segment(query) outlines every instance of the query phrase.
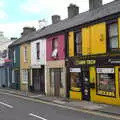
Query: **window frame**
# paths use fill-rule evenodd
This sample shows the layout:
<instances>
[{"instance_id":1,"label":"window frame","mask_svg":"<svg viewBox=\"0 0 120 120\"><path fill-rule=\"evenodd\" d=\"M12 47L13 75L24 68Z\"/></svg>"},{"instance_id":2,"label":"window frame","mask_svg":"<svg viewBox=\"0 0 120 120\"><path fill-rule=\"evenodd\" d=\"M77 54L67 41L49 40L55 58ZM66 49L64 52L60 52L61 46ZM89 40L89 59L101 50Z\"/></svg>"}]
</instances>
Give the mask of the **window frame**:
<instances>
[{"instance_id":1,"label":"window frame","mask_svg":"<svg viewBox=\"0 0 120 120\"><path fill-rule=\"evenodd\" d=\"M16 62L16 50L14 50L13 53L13 59L15 65Z\"/></svg>"},{"instance_id":2,"label":"window frame","mask_svg":"<svg viewBox=\"0 0 120 120\"><path fill-rule=\"evenodd\" d=\"M74 32L74 51L76 56L82 56L82 32L81 30L77 30L75 31ZM79 33L80 38L79 38L78 42L79 41L77 44L76 39L76 34L78 34ZM79 49L79 47L81 51L79 52L76 50ZM77 47L78 47L78 48L77 49ZM80 47L81 47L81 48L80 48Z\"/></svg>"},{"instance_id":3,"label":"window frame","mask_svg":"<svg viewBox=\"0 0 120 120\"><path fill-rule=\"evenodd\" d=\"M36 57L38 61L40 58L40 42L37 42L36 45ZM39 47L39 48L38 49L38 47Z\"/></svg>"},{"instance_id":4,"label":"window frame","mask_svg":"<svg viewBox=\"0 0 120 120\"><path fill-rule=\"evenodd\" d=\"M28 70L27 69L23 69L22 72L22 82L23 84L27 84L28 82Z\"/></svg>"},{"instance_id":5,"label":"window frame","mask_svg":"<svg viewBox=\"0 0 120 120\"><path fill-rule=\"evenodd\" d=\"M24 49L24 62L26 63L28 61L27 56L27 46L25 46Z\"/></svg>"},{"instance_id":6,"label":"window frame","mask_svg":"<svg viewBox=\"0 0 120 120\"><path fill-rule=\"evenodd\" d=\"M113 53L118 52L120 51L119 44L119 28L118 24L119 26L118 21L117 19L114 20L108 21L107 24L107 33L106 31L107 35L107 43L108 47L107 45L107 50L109 53ZM110 26L110 25L114 25L112 24L117 24L117 36L113 36L111 37L109 32ZM118 47L116 48L111 48L111 44L110 41L111 43L110 38L114 38L112 37L117 37L118 42L117 40Z\"/></svg>"},{"instance_id":7,"label":"window frame","mask_svg":"<svg viewBox=\"0 0 120 120\"><path fill-rule=\"evenodd\" d=\"M104 67L97 67L96 70L96 95L108 97L116 98L116 80L115 75L116 77L115 73L116 75L115 70L115 68L111 67L107 67L109 70L109 68L113 68L114 69L114 73L99 73L97 72L97 68L101 68L104 69ZM114 76L114 85L115 91L114 92L114 96L107 95L101 94L100 95L99 91L108 92L110 91L99 90L98 83L99 85L98 80L98 74L113 74ZM105 69L106 69L106 68L105 67Z\"/></svg>"}]
</instances>

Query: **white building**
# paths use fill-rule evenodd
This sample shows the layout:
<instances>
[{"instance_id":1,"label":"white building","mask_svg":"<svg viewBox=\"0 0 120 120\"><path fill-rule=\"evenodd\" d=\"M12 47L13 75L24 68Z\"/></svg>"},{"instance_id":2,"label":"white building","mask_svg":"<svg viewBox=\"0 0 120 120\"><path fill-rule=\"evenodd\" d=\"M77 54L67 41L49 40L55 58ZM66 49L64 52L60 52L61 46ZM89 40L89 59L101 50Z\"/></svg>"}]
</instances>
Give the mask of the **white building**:
<instances>
[{"instance_id":1,"label":"white building","mask_svg":"<svg viewBox=\"0 0 120 120\"><path fill-rule=\"evenodd\" d=\"M45 90L46 92L45 87L46 89L45 85L46 87L45 76L46 70L45 72L46 60L46 39L40 39L32 42L31 43L31 74L32 86L34 91L39 92L43 94L45 94Z\"/></svg>"}]
</instances>

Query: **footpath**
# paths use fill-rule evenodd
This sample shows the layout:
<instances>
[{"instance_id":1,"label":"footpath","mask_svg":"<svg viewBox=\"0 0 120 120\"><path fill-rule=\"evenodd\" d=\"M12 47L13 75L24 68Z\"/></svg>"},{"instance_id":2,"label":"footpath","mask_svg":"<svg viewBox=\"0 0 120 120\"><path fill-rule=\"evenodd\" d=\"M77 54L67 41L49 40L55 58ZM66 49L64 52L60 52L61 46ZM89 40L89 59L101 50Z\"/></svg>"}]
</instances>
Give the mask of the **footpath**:
<instances>
[{"instance_id":1,"label":"footpath","mask_svg":"<svg viewBox=\"0 0 120 120\"><path fill-rule=\"evenodd\" d=\"M8 93L21 96L27 97L40 100L43 101L54 103L56 104L65 106L70 107L74 109L76 109L94 111L98 112L105 113L112 115L120 116L120 106L118 106L103 104L96 103L85 101L78 101L72 100L65 98L59 98L51 96L47 96L39 94L29 92L25 92L17 90L5 88L0 88L0 92Z\"/></svg>"}]
</instances>

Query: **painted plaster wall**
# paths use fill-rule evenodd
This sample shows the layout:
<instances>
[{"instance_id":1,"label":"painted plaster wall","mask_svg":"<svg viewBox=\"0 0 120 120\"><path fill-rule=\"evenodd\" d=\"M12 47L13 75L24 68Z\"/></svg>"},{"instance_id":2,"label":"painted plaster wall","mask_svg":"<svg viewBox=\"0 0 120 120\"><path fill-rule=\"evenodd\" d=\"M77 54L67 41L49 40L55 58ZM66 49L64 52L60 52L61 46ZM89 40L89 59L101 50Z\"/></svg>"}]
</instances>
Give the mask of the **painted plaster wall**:
<instances>
[{"instance_id":1,"label":"painted plaster wall","mask_svg":"<svg viewBox=\"0 0 120 120\"><path fill-rule=\"evenodd\" d=\"M26 44L22 44L20 47L20 69L29 69L30 68L31 60L31 48L30 43L24 43ZM24 49L26 45L27 49L27 62L24 62Z\"/></svg>"},{"instance_id":2,"label":"painted plaster wall","mask_svg":"<svg viewBox=\"0 0 120 120\"><path fill-rule=\"evenodd\" d=\"M45 65L46 63L46 39L41 39L31 42L31 67L35 67L33 66L39 67L39 65ZM36 44L39 43L40 43L40 58L38 61L36 52L37 51L36 48Z\"/></svg>"},{"instance_id":3,"label":"painted plaster wall","mask_svg":"<svg viewBox=\"0 0 120 120\"><path fill-rule=\"evenodd\" d=\"M60 88L60 95L61 97L65 97L66 95L66 74L65 61L64 60L61 60L57 61L51 61L47 62L46 71L46 82L47 80L46 86L47 90L46 88L46 94L49 96L54 96L54 91L55 93L54 88L55 87L51 87L50 84L50 68L62 68L63 70L62 78L60 79L62 79L63 87L64 88Z\"/></svg>"},{"instance_id":4,"label":"painted plaster wall","mask_svg":"<svg viewBox=\"0 0 120 120\"><path fill-rule=\"evenodd\" d=\"M49 37L47 40L47 61L54 61L54 58L51 57L53 51L52 50L52 40L55 38L59 39L58 40L58 56L57 60L63 60L65 57L65 48L64 39L64 35L57 35L59 36Z\"/></svg>"},{"instance_id":5,"label":"painted plaster wall","mask_svg":"<svg viewBox=\"0 0 120 120\"><path fill-rule=\"evenodd\" d=\"M20 89L24 91L28 91L28 83L23 83L22 77L23 78L22 74L22 70L28 70L29 71L30 70L31 60L31 47L30 43L26 43L21 45L20 46L20 81L21 85L20 86L21 88ZM24 48L27 47L27 62L24 61ZM28 77L28 82L31 81L30 79L29 81L30 77Z\"/></svg>"}]
</instances>

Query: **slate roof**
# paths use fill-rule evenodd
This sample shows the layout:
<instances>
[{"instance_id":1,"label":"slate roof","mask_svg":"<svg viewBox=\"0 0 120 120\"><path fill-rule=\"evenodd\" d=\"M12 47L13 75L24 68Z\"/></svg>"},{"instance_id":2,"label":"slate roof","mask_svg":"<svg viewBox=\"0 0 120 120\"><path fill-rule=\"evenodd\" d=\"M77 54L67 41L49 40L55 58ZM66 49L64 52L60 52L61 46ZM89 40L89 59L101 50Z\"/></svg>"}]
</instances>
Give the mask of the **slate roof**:
<instances>
[{"instance_id":1,"label":"slate roof","mask_svg":"<svg viewBox=\"0 0 120 120\"><path fill-rule=\"evenodd\" d=\"M21 39L19 39L9 46L12 46L16 45L29 41L44 37L48 35L62 31L73 27L76 26L88 23L102 18L105 17L119 13L120 13L120 0L116 1L114 1L104 5L101 7L96 9L81 13L78 15L72 18L63 20L56 24L52 24L45 27L44 29L40 30L37 31L20 38Z\"/></svg>"}]
</instances>

